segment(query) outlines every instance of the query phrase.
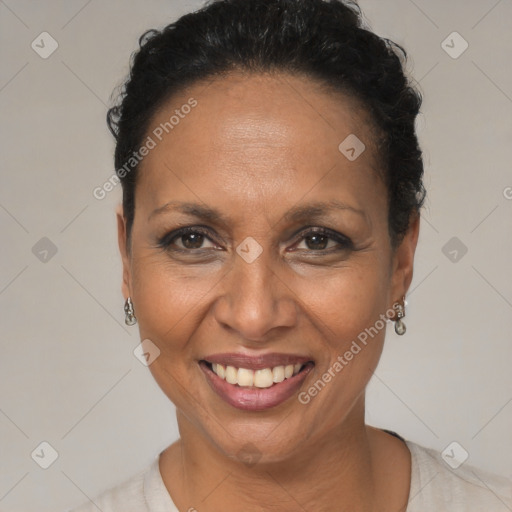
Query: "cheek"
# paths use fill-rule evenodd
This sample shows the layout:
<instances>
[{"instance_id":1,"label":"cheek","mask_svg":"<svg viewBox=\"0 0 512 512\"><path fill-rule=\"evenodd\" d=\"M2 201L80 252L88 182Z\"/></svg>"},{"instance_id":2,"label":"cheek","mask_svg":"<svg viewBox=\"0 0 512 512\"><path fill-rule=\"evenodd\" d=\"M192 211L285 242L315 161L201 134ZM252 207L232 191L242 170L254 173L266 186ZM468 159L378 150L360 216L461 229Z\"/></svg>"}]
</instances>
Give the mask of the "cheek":
<instances>
[{"instance_id":1,"label":"cheek","mask_svg":"<svg viewBox=\"0 0 512 512\"><path fill-rule=\"evenodd\" d=\"M365 263L348 265L330 272L323 277L319 276L303 276L300 280L296 280L294 289L301 298L304 311L323 333L331 349L341 350L367 328L374 325L387 308L387 298L389 282L385 267L374 258L370 256Z\"/></svg>"},{"instance_id":2,"label":"cheek","mask_svg":"<svg viewBox=\"0 0 512 512\"><path fill-rule=\"evenodd\" d=\"M207 313L208 302L221 276L220 273L184 270L177 265L171 265L161 257L148 256L133 267L133 299L137 317L141 340L149 339L159 348L160 354L149 367L150 372L158 385L178 409L191 412L197 399L191 391L201 384L197 381L203 378L195 360L197 347L194 342L194 335Z\"/></svg>"},{"instance_id":3,"label":"cheek","mask_svg":"<svg viewBox=\"0 0 512 512\"><path fill-rule=\"evenodd\" d=\"M222 267L188 267L167 261L161 256L135 257L133 268L133 299L142 340L148 338L156 344L164 355L171 355L188 348L188 342L208 314L208 309L218 294L218 287L227 271ZM341 349L367 328L375 324L380 314L386 312L388 277L382 263L371 254L366 254L359 262L323 272L313 268L300 275L287 273L282 278L293 292L291 298L300 302L302 315L321 332L331 348Z\"/></svg>"},{"instance_id":4,"label":"cheek","mask_svg":"<svg viewBox=\"0 0 512 512\"><path fill-rule=\"evenodd\" d=\"M201 319L205 314L204 308L215 289L216 284L221 277L221 273L210 270L199 269L191 270L167 261L161 255L157 257L151 256L137 261L133 268L133 299L136 311L141 337L151 339L159 348L163 356L170 357L178 351L186 349L189 340Z\"/></svg>"},{"instance_id":5,"label":"cheek","mask_svg":"<svg viewBox=\"0 0 512 512\"><path fill-rule=\"evenodd\" d=\"M318 436L337 426L354 405L364 391L378 364L382 351L386 327L386 322L379 316L386 313L387 289L388 283L384 267L374 260L372 264L348 267L344 268L322 280L304 280L300 294L304 299L304 310L311 313L310 322L314 323L317 337L320 332L322 345L318 353L323 354L312 378L299 397L304 407L304 414L309 415L313 426L307 435Z\"/></svg>"}]
</instances>

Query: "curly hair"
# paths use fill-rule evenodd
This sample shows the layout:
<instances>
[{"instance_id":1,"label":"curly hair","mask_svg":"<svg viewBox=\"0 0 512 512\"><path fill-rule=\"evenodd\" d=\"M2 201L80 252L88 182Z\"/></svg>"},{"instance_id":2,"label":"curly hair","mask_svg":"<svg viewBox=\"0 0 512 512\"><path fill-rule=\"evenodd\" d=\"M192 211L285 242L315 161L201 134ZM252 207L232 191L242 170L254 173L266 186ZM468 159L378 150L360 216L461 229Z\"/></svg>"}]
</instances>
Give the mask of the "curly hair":
<instances>
[{"instance_id":1,"label":"curly hair","mask_svg":"<svg viewBox=\"0 0 512 512\"><path fill-rule=\"evenodd\" d=\"M139 38L139 48L132 56L129 76L122 87L116 103L107 113L107 123L116 140L115 168L120 169L141 144L157 109L173 95L202 80L221 76L232 71L264 72L281 71L300 75L357 99L371 116L373 133L379 133L378 147L380 168L388 194L388 227L392 249L397 247L408 229L412 213L419 213L427 194L423 185L423 161L415 130L415 120L422 103L422 96L411 84L404 72L407 54L401 46L364 28L361 10L355 2L336 0L209 0L202 9L185 15L160 30L150 29ZM123 190L123 209L127 224L127 243L129 248L135 211L136 166L131 172L119 175Z\"/></svg>"}]
</instances>

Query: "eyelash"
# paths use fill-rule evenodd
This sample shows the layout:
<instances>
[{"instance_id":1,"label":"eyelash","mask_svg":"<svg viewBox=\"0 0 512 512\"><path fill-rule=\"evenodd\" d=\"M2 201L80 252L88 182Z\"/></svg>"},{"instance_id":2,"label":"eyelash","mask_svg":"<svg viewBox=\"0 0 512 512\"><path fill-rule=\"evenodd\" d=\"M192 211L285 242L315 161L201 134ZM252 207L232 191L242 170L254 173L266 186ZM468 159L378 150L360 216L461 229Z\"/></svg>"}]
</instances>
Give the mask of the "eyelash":
<instances>
[{"instance_id":1,"label":"eyelash","mask_svg":"<svg viewBox=\"0 0 512 512\"><path fill-rule=\"evenodd\" d=\"M349 238L341 234L326 228L316 227L307 227L299 233L300 237L299 242L312 235L321 235L337 242L341 246L328 249L317 250L311 249L306 251L319 254L328 254L333 252L344 251L354 248L353 243ZM178 252L194 254L195 251L202 251L202 248L194 249L172 248L173 241L187 234L199 234L208 238L211 242L216 243L212 238L209 230L199 226L188 226L169 233L160 238L158 242L158 247L162 249Z\"/></svg>"}]
</instances>

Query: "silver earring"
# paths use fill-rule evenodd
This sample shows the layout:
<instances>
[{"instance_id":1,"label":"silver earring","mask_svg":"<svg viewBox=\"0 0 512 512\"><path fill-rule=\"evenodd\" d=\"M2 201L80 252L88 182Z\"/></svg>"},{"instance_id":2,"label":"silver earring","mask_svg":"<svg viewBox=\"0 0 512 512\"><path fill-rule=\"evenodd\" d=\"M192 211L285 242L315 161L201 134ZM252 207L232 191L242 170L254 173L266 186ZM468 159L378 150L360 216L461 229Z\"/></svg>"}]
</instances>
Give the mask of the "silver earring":
<instances>
[{"instance_id":1,"label":"silver earring","mask_svg":"<svg viewBox=\"0 0 512 512\"><path fill-rule=\"evenodd\" d=\"M137 322L137 320L134 313L133 304L130 297L128 297L125 302L124 308L125 314L125 321L126 325L132 326L133 325Z\"/></svg>"},{"instance_id":2,"label":"silver earring","mask_svg":"<svg viewBox=\"0 0 512 512\"><path fill-rule=\"evenodd\" d=\"M406 326L402 319L405 315L404 305L398 304L397 318L395 322L395 330L396 334L401 335L405 334L406 330ZM403 299L405 303L405 296Z\"/></svg>"}]
</instances>

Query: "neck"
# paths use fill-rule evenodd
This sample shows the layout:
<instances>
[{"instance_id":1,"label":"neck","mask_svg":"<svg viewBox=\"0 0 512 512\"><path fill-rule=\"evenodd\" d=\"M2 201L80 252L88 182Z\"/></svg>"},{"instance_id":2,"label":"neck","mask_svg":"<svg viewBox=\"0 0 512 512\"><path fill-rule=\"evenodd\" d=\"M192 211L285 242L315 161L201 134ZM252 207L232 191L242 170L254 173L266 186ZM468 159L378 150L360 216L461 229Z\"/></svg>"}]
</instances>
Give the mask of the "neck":
<instances>
[{"instance_id":1,"label":"neck","mask_svg":"<svg viewBox=\"0 0 512 512\"><path fill-rule=\"evenodd\" d=\"M197 510L203 512L214 512L228 509L241 510L279 510L284 512L302 510L332 510L334 502L336 511L374 511L376 501L375 460L368 428L364 425L364 398L342 425L329 432L316 442L305 441L298 451L284 460L252 464L229 458L190 423L179 411L177 415L181 438L161 455L160 468L164 481L179 510Z\"/></svg>"}]
</instances>

